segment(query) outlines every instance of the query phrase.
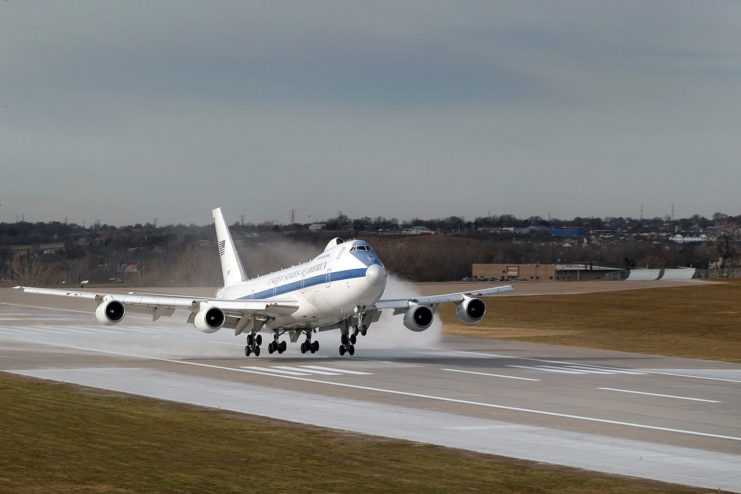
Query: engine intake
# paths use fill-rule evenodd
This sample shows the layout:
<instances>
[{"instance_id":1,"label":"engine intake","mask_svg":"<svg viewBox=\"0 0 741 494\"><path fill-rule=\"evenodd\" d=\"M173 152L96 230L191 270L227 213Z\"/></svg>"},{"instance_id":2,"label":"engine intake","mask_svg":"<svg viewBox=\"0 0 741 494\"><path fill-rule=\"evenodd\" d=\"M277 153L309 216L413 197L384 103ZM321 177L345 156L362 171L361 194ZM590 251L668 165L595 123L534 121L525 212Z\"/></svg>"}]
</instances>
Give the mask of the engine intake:
<instances>
[{"instance_id":1,"label":"engine intake","mask_svg":"<svg viewBox=\"0 0 741 494\"><path fill-rule=\"evenodd\" d=\"M480 299L467 297L457 305L456 314L459 320L468 324L475 324L482 320L486 313L486 304Z\"/></svg>"},{"instance_id":2,"label":"engine intake","mask_svg":"<svg viewBox=\"0 0 741 494\"><path fill-rule=\"evenodd\" d=\"M98 321L107 325L114 325L121 321L125 315L125 307L120 301L106 297L98 306L95 314Z\"/></svg>"},{"instance_id":3,"label":"engine intake","mask_svg":"<svg viewBox=\"0 0 741 494\"><path fill-rule=\"evenodd\" d=\"M213 333L219 330L224 324L226 317L223 311L217 307L207 306L201 309L196 315L194 319L194 325L199 330L206 333Z\"/></svg>"},{"instance_id":4,"label":"engine intake","mask_svg":"<svg viewBox=\"0 0 741 494\"><path fill-rule=\"evenodd\" d=\"M420 305L412 304L405 314L403 323L410 331L419 332L426 330L431 326L436 308L424 305Z\"/></svg>"}]
</instances>

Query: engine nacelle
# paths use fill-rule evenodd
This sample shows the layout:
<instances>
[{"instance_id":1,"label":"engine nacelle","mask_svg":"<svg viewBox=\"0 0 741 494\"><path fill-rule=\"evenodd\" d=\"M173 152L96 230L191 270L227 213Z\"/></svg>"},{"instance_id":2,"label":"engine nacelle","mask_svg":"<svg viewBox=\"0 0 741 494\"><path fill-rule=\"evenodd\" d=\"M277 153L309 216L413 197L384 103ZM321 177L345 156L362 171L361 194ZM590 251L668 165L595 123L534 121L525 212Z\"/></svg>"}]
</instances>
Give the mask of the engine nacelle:
<instances>
[{"instance_id":1,"label":"engine nacelle","mask_svg":"<svg viewBox=\"0 0 741 494\"><path fill-rule=\"evenodd\" d=\"M206 305L195 315L194 324L197 329L205 333L213 333L219 330L223 326L226 317L223 311L217 307L210 306Z\"/></svg>"},{"instance_id":2,"label":"engine nacelle","mask_svg":"<svg viewBox=\"0 0 741 494\"><path fill-rule=\"evenodd\" d=\"M101 323L108 325L114 325L121 321L125 315L125 307L120 301L107 297L97 306L95 314L97 320Z\"/></svg>"},{"instance_id":3,"label":"engine nacelle","mask_svg":"<svg viewBox=\"0 0 741 494\"><path fill-rule=\"evenodd\" d=\"M480 299L467 297L461 302L457 304L456 315L460 321L469 324L475 324L482 320L486 313L486 304Z\"/></svg>"},{"instance_id":4,"label":"engine nacelle","mask_svg":"<svg viewBox=\"0 0 741 494\"><path fill-rule=\"evenodd\" d=\"M416 332L420 332L429 328L432 324L436 307L424 305L411 304L409 309L405 312L403 323L410 330Z\"/></svg>"}]
</instances>

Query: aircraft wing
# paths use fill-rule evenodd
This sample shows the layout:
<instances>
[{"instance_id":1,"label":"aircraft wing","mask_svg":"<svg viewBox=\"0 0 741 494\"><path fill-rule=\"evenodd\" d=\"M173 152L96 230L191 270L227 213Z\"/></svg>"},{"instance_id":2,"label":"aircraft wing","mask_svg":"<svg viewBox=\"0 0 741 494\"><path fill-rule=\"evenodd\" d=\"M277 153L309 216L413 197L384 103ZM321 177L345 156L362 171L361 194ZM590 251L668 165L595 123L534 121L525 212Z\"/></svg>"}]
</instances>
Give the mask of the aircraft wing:
<instances>
[{"instance_id":1,"label":"aircraft wing","mask_svg":"<svg viewBox=\"0 0 741 494\"><path fill-rule=\"evenodd\" d=\"M510 284L505 286L501 286L469 291L429 296L399 299L378 300L369 310L377 309L375 310L394 309L396 315L409 309L411 304L434 306L447 302L462 302L467 298L488 296L515 291Z\"/></svg>"},{"instance_id":2,"label":"aircraft wing","mask_svg":"<svg viewBox=\"0 0 741 494\"><path fill-rule=\"evenodd\" d=\"M25 292L44 295L63 296L94 300L99 304L114 300L122 303L127 311L150 314L155 321L162 316L171 316L177 308L191 311L189 322L193 322L197 313L207 307L216 307L222 310L226 317L224 327L236 328L243 326L239 332L244 329L247 319L256 316L264 319L268 319L293 313L299 308L297 301L292 299L276 300L230 300L202 297L187 297L175 295L152 295L107 293L28 287L14 287Z\"/></svg>"}]
</instances>

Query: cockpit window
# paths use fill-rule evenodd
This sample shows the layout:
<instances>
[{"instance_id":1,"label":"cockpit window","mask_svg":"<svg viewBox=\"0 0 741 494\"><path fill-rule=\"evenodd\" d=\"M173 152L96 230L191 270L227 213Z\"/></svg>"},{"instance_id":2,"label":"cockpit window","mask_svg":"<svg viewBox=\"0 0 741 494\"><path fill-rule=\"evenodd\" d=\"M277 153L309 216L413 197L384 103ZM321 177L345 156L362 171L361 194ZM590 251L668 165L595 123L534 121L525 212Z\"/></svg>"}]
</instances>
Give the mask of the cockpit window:
<instances>
[{"instance_id":1,"label":"cockpit window","mask_svg":"<svg viewBox=\"0 0 741 494\"><path fill-rule=\"evenodd\" d=\"M371 247L366 245L358 245L351 248L351 251L357 251L355 250L364 251L372 251Z\"/></svg>"}]
</instances>

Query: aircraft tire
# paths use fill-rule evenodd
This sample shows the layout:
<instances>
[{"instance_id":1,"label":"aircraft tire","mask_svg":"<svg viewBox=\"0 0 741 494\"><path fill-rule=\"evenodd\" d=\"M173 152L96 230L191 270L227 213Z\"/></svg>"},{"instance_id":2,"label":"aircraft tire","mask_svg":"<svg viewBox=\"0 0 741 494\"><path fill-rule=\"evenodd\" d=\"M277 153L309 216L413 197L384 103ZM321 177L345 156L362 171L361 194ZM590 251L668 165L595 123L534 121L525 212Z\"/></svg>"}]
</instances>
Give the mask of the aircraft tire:
<instances>
[{"instance_id":1,"label":"aircraft tire","mask_svg":"<svg viewBox=\"0 0 741 494\"><path fill-rule=\"evenodd\" d=\"M319 343L318 341L314 341L311 345L311 353L316 353L319 349Z\"/></svg>"},{"instance_id":2,"label":"aircraft tire","mask_svg":"<svg viewBox=\"0 0 741 494\"><path fill-rule=\"evenodd\" d=\"M355 351L354 345L350 345L348 348L348 352L350 356L354 355Z\"/></svg>"},{"instance_id":3,"label":"aircraft tire","mask_svg":"<svg viewBox=\"0 0 741 494\"><path fill-rule=\"evenodd\" d=\"M258 334L255 338L255 341L258 346L262 344L262 336Z\"/></svg>"},{"instance_id":4,"label":"aircraft tire","mask_svg":"<svg viewBox=\"0 0 741 494\"><path fill-rule=\"evenodd\" d=\"M357 340L357 338L355 334L354 334L350 336L350 341L352 345L356 344Z\"/></svg>"},{"instance_id":5,"label":"aircraft tire","mask_svg":"<svg viewBox=\"0 0 741 494\"><path fill-rule=\"evenodd\" d=\"M275 343L273 342L271 342L268 346L268 350L269 354L275 353L274 352L275 348L274 347Z\"/></svg>"},{"instance_id":6,"label":"aircraft tire","mask_svg":"<svg viewBox=\"0 0 741 494\"><path fill-rule=\"evenodd\" d=\"M348 345L348 338L347 334L342 334L341 337L341 343L344 345Z\"/></svg>"},{"instance_id":7,"label":"aircraft tire","mask_svg":"<svg viewBox=\"0 0 741 494\"><path fill-rule=\"evenodd\" d=\"M360 331L360 332L362 336L366 336L368 328L367 326L363 325L362 324Z\"/></svg>"},{"instance_id":8,"label":"aircraft tire","mask_svg":"<svg viewBox=\"0 0 741 494\"><path fill-rule=\"evenodd\" d=\"M255 346L254 351L255 356L258 357L260 354L260 346Z\"/></svg>"},{"instance_id":9,"label":"aircraft tire","mask_svg":"<svg viewBox=\"0 0 741 494\"><path fill-rule=\"evenodd\" d=\"M248 344L246 347L245 345L245 356L248 357L251 355L251 348Z\"/></svg>"},{"instance_id":10,"label":"aircraft tire","mask_svg":"<svg viewBox=\"0 0 741 494\"><path fill-rule=\"evenodd\" d=\"M287 343L284 341L283 341L278 344L278 349L281 354L286 351L287 347Z\"/></svg>"},{"instance_id":11,"label":"aircraft tire","mask_svg":"<svg viewBox=\"0 0 741 494\"><path fill-rule=\"evenodd\" d=\"M340 345L339 350L339 352L340 356L344 356L346 349L345 345Z\"/></svg>"}]
</instances>

